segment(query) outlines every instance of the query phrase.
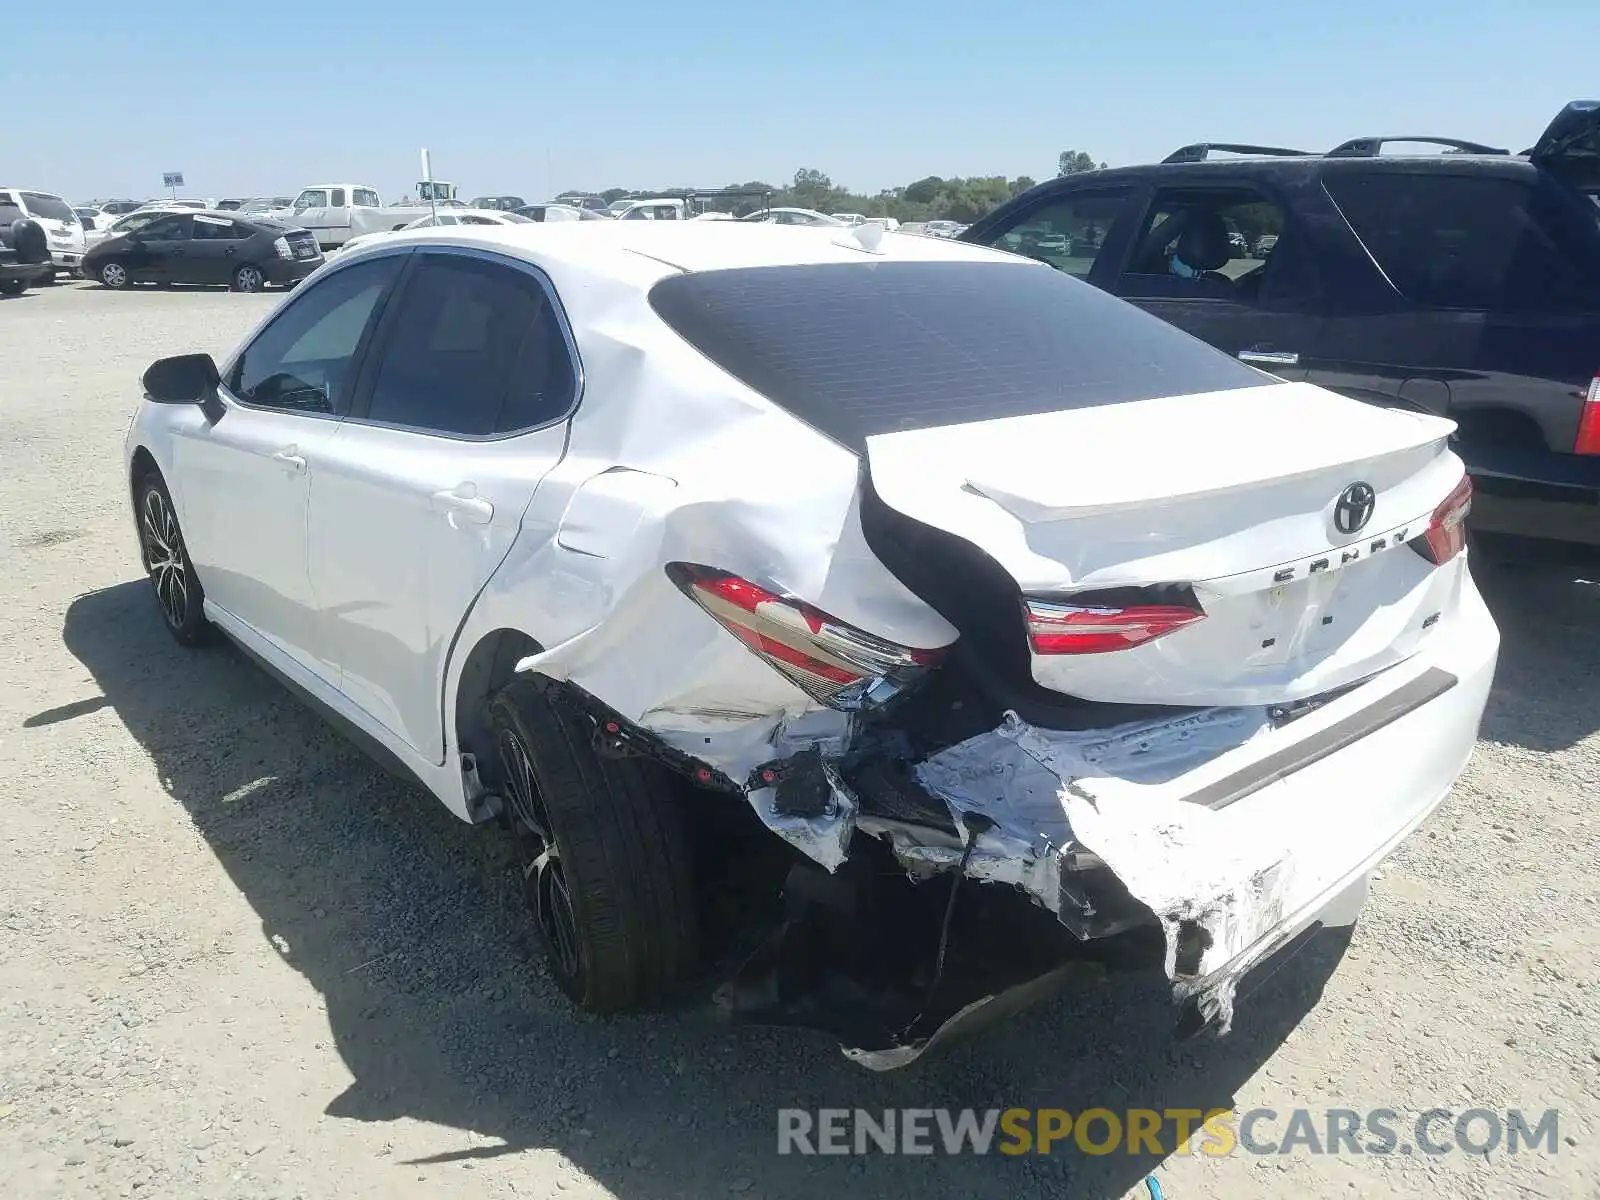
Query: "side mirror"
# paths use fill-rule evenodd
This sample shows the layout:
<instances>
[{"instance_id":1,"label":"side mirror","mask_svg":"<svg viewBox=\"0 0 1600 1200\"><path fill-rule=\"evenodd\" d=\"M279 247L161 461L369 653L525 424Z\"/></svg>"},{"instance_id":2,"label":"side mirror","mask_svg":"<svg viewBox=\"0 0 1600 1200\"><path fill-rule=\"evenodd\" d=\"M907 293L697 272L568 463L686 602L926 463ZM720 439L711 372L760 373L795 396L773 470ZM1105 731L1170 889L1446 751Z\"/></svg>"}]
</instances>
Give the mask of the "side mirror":
<instances>
[{"instance_id":1,"label":"side mirror","mask_svg":"<svg viewBox=\"0 0 1600 1200\"><path fill-rule=\"evenodd\" d=\"M209 354L200 353L175 356L156 361L147 369L142 378L143 387L148 398L156 403L209 405L215 401L220 375L217 366Z\"/></svg>"}]
</instances>

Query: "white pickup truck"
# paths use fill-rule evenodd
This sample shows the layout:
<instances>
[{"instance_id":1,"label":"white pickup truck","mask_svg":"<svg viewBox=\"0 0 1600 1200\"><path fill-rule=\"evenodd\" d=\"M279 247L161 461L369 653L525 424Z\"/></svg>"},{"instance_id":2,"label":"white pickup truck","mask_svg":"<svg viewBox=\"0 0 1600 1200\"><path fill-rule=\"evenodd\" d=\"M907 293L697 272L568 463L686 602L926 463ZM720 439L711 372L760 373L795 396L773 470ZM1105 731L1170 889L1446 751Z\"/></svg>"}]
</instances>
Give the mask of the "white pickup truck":
<instances>
[{"instance_id":1,"label":"white pickup truck","mask_svg":"<svg viewBox=\"0 0 1600 1200\"><path fill-rule=\"evenodd\" d=\"M336 249L355 236L398 229L416 219L429 206L424 202L411 202L405 205L385 206L376 190L368 186L348 183L314 184L303 189L296 198L287 217L295 226L313 231L323 252Z\"/></svg>"}]
</instances>

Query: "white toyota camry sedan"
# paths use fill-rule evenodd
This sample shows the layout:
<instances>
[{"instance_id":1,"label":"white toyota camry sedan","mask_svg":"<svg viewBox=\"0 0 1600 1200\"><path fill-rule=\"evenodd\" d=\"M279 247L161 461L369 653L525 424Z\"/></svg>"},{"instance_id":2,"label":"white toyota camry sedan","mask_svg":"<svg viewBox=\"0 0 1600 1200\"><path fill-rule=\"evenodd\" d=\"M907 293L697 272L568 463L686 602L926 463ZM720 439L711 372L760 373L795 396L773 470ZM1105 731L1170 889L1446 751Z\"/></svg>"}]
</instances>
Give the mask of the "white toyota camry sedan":
<instances>
[{"instance_id":1,"label":"white toyota camry sedan","mask_svg":"<svg viewBox=\"0 0 1600 1200\"><path fill-rule=\"evenodd\" d=\"M187 646L219 630L464 820L508 828L553 977L583 1009L618 1010L709 974L734 1019L827 1028L866 1066L893 1067L1090 967L1164 972L1183 1026L1228 1028L1241 982L1319 927L1353 922L1371 870L1438 806L1470 756L1497 658L1498 634L1468 571L1464 523L1472 493L1444 419L1375 407L1268 376L1045 264L956 242L858 229L653 221L417 229L352 249L308 278L222 364L195 354L155 362L127 441L126 473L143 556L165 624ZM720 976L710 968L702 901L737 868L702 830L725 818L746 821L774 861L771 918Z\"/></svg>"}]
</instances>

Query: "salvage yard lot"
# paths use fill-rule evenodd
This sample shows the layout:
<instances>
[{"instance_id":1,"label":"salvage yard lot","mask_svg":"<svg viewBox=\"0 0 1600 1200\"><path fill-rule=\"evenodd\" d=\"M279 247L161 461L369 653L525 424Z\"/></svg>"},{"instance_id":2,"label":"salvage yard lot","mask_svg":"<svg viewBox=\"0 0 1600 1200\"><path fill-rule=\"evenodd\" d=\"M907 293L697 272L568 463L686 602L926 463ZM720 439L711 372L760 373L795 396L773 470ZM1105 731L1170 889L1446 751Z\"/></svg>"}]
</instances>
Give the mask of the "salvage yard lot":
<instances>
[{"instance_id":1,"label":"salvage yard lot","mask_svg":"<svg viewBox=\"0 0 1600 1200\"><path fill-rule=\"evenodd\" d=\"M235 652L185 653L166 636L138 564L120 456L142 369L157 356L202 348L220 356L283 295L140 289L123 294L75 283L0 302L0 671L0 1194L9 1197L624 1197L1143 1197L1152 1170L1170 1197L1600 1196L1600 560L1519 548L1482 581L1506 639L1478 753L1452 799L1384 868L1353 939L1326 935L1242 1001L1231 1037L1171 1045L1166 1001L1123 984L1063 996L917 1070L876 1077L848 1065L825 1038L718 1026L702 1003L613 1021L579 1018L541 972L501 840L459 824L430 798L390 779ZM1560 1110L1557 1154L1167 1157L807 1158L776 1155L780 1108L1131 1108Z\"/></svg>"}]
</instances>

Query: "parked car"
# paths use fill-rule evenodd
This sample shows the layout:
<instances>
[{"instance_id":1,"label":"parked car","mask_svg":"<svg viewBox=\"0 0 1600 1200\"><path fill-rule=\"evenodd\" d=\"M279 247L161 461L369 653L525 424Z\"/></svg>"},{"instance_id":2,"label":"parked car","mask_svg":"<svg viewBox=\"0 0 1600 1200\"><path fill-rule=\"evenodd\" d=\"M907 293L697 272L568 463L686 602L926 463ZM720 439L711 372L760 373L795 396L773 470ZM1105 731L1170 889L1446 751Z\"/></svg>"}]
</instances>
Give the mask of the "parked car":
<instances>
[{"instance_id":1,"label":"parked car","mask_svg":"<svg viewBox=\"0 0 1600 1200\"><path fill-rule=\"evenodd\" d=\"M36 222L45 232L49 246L52 268L41 282L51 283L60 272L77 272L84 253L84 230L74 209L62 198L53 194L22 188L0 188L0 227L7 227L20 218Z\"/></svg>"},{"instance_id":2,"label":"parked car","mask_svg":"<svg viewBox=\"0 0 1600 1200\"><path fill-rule=\"evenodd\" d=\"M1238 980L1314 922L1352 921L1372 869L1439 804L1472 752L1499 639L1467 568L1462 521L1471 490L1441 418L1374 408L1310 385L1279 381L1045 265L957 242L885 233L858 247L836 230L619 222L421 231L356 247L309 282L219 366L199 352L152 365L123 461L144 560L167 628L186 645L219 628L467 821L504 820L552 976L580 1007L603 1012L648 1001L697 963L697 890L714 886L714 859L691 857L691 832L742 814L775 853L738 855L773 891L739 910L773 923L719 994L735 1019L822 1026L875 1068L909 1062L943 1030L1007 1011L1085 960L1164 969L1193 1020L1228 1025Z\"/></svg>"},{"instance_id":3,"label":"parked car","mask_svg":"<svg viewBox=\"0 0 1600 1200\"><path fill-rule=\"evenodd\" d=\"M1585 102L1564 108L1530 151L1517 155L1455 138L1436 141L1451 153L1379 155L1386 142L1436 140L1356 138L1323 155L1261 147L1253 156L1211 160L1206 146L1184 147L1163 163L1098 171L1043 183L976 223L962 238L998 247L1022 230L1096 223L1107 232L1098 251L1072 258L1067 269L1278 377L1314 382L1368 402L1449 417L1457 423L1456 444L1476 483L1475 529L1600 544L1600 232L1588 194L1600 185L1600 105ZM1245 251L1228 235L1229 228L1259 232Z\"/></svg>"},{"instance_id":4,"label":"parked car","mask_svg":"<svg viewBox=\"0 0 1600 1200\"><path fill-rule=\"evenodd\" d=\"M143 202L129 199L115 199L105 201L97 205L100 211L114 217L126 215L143 207Z\"/></svg>"},{"instance_id":5,"label":"parked car","mask_svg":"<svg viewBox=\"0 0 1600 1200\"><path fill-rule=\"evenodd\" d=\"M273 213L291 214L296 197L286 196L274 196L270 197L258 197L247 200L237 210L246 215L255 215Z\"/></svg>"},{"instance_id":6,"label":"parked car","mask_svg":"<svg viewBox=\"0 0 1600 1200\"><path fill-rule=\"evenodd\" d=\"M421 212L428 211L428 204L415 202L407 205L385 206L377 190L363 185L346 183L313 185L302 190L292 203L288 221L296 226L312 231L324 253L335 250L353 238L365 234L397 230L414 221ZM452 184L434 183L427 186L438 192L440 208L450 204L454 189Z\"/></svg>"},{"instance_id":7,"label":"parked car","mask_svg":"<svg viewBox=\"0 0 1600 1200\"><path fill-rule=\"evenodd\" d=\"M47 235L39 222L23 217L15 217L8 223L0 218L0 296L14 297L23 294L27 288L46 281L54 272Z\"/></svg>"},{"instance_id":8,"label":"parked car","mask_svg":"<svg viewBox=\"0 0 1600 1200\"><path fill-rule=\"evenodd\" d=\"M845 223L832 216L813 210L795 207L778 207L761 209L738 219L752 223L770 223L782 225L824 227L843 227Z\"/></svg>"},{"instance_id":9,"label":"parked car","mask_svg":"<svg viewBox=\"0 0 1600 1200\"><path fill-rule=\"evenodd\" d=\"M927 235L941 237L953 237L960 227L956 221L937 219L924 223L921 231Z\"/></svg>"},{"instance_id":10,"label":"parked car","mask_svg":"<svg viewBox=\"0 0 1600 1200\"><path fill-rule=\"evenodd\" d=\"M522 197L511 195L477 197L470 202L470 207L477 209L483 209L509 211L514 211L524 207L527 203Z\"/></svg>"},{"instance_id":11,"label":"parked car","mask_svg":"<svg viewBox=\"0 0 1600 1200\"><path fill-rule=\"evenodd\" d=\"M323 264L323 257L312 234L264 217L247 217L237 212L201 211L169 211L98 244L84 256L83 274L108 288L120 290L136 283L222 284L242 292L260 292L268 283L292 286Z\"/></svg>"},{"instance_id":12,"label":"parked car","mask_svg":"<svg viewBox=\"0 0 1600 1200\"><path fill-rule=\"evenodd\" d=\"M516 214L537 222L546 222L606 220L612 219L609 212L577 207L566 203L552 202L541 204L526 205L515 210Z\"/></svg>"},{"instance_id":13,"label":"parked car","mask_svg":"<svg viewBox=\"0 0 1600 1200\"><path fill-rule=\"evenodd\" d=\"M531 223L531 218L515 213L492 210L442 209L434 213L429 213L405 225L398 231L386 231L361 235L348 240L342 249L347 249L386 236L393 232L438 227L504 225Z\"/></svg>"}]
</instances>

